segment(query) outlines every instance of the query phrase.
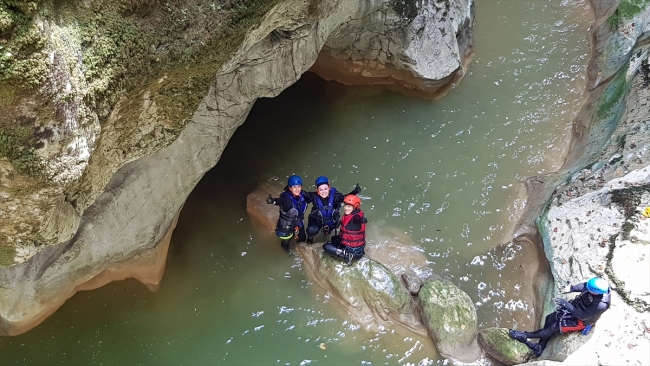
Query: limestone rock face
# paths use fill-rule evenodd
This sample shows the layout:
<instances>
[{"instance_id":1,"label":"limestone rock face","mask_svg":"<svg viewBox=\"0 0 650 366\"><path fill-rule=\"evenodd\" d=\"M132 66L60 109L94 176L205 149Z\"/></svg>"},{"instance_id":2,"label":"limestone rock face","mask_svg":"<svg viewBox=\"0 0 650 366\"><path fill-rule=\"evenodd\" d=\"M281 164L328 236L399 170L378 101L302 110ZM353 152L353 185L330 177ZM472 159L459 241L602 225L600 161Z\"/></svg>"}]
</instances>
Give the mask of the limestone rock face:
<instances>
[{"instance_id":1,"label":"limestone rock face","mask_svg":"<svg viewBox=\"0 0 650 366\"><path fill-rule=\"evenodd\" d=\"M207 83L195 76L185 84L183 100L198 95L200 102L191 119L172 121L168 117L176 114L172 107L161 117L163 106L155 102L154 94L173 76L166 74L131 99L120 102L102 127L99 138L92 118L83 145L94 141L100 145L84 150L89 153L78 166L84 169L56 187L44 198L36 194L47 188L36 183L32 191L20 191L22 196L16 197L13 189L18 183L15 172L8 172L0 187L1 232L7 242L20 238L25 243L52 244L25 251L24 263L8 267L0 267L0 333L16 334L37 324L57 307L83 284L117 263L154 249L164 236L187 197L204 173L215 165L233 132L242 123L257 97L274 97L294 82L311 67L329 36L350 19L365 18L370 22L382 19L366 15L376 12L393 13L386 1L328 0L319 1L287 0L277 2L245 35L240 45ZM471 3L457 1L465 7L465 20L457 23L472 28ZM138 124L125 126L122 114L136 113ZM20 205L35 208L10 214L5 209ZM425 19L433 21L434 13L429 9ZM405 26L406 39L412 39L407 22ZM448 61L446 57L438 59L442 65ZM23 222L29 222L29 230L25 231ZM435 65L436 59L426 59ZM414 76L427 78L431 75Z\"/></svg>"},{"instance_id":2,"label":"limestone rock face","mask_svg":"<svg viewBox=\"0 0 650 366\"><path fill-rule=\"evenodd\" d=\"M589 335L571 334L554 338L540 358L572 365L614 365L646 363L650 348L650 293L650 220L642 214L650 204L650 170L647 146L650 139L648 120L650 108L647 102L650 95L647 85L648 59L647 31L650 8L645 1L639 4L634 14L620 10L613 14L616 4L597 21L601 25L594 30L598 54L590 65L590 77L598 87L585 108L588 118L578 121L576 129L580 137L575 143L576 148L569 154L581 153L580 158L570 157L571 164L564 173L567 179L556 186L547 208L538 220L538 226L556 287L545 299L550 308L551 298L561 296L556 288L585 281L596 275L608 280L612 286L612 301L610 309L604 313ZM619 16L615 28L612 16ZM570 300L575 294L564 296ZM608 6L600 6L601 12Z\"/></svg>"},{"instance_id":3,"label":"limestone rock face","mask_svg":"<svg viewBox=\"0 0 650 366\"><path fill-rule=\"evenodd\" d=\"M478 342L488 355L497 360L509 366L526 362L530 358L532 354L526 345L510 338L508 334L508 329L502 328L487 328L479 331L478 336Z\"/></svg>"},{"instance_id":4,"label":"limestone rock face","mask_svg":"<svg viewBox=\"0 0 650 366\"><path fill-rule=\"evenodd\" d=\"M476 310L471 299L467 294L451 283L442 279L434 278L426 281L422 286L419 293L419 301L422 308L422 320L434 340L439 351L444 356L467 363L476 361L481 357L482 353L476 339L478 331Z\"/></svg>"},{"instance_id":5,"label":"limestone rock face","mask_svg":"<svg viewBox=\"0 0 650 366\"><path fill-rule=\"evenodd\" d=\"M301 244L296 247L307 271L320 286L333 295L357 323L361 324L367 329L376 331L383 327L392 327L395 323L421 335L426 335L426 330L422 325L416 315L410 294L403 285L398 277L382 264L366 256L348 265L324 252L321 244Z\"/></svg>"},{"instance_id":6,"label":"limestone rock face","mask_svg":"<svg viewBox=\"0 0 650 366\"><path fill-rule=\"evenodd\" d=\"M458 80L464 73L465 64L473 51L471 31L473 1L422 2L416 16L411 20L405 19L395 12L377 8L364 14L354 14L332 33L311 70L327 80L333 80L347 84L385 84L400 87L396 90L415 92L419 94L433 93L450 81Z\"/></svg>"}]
</instances>

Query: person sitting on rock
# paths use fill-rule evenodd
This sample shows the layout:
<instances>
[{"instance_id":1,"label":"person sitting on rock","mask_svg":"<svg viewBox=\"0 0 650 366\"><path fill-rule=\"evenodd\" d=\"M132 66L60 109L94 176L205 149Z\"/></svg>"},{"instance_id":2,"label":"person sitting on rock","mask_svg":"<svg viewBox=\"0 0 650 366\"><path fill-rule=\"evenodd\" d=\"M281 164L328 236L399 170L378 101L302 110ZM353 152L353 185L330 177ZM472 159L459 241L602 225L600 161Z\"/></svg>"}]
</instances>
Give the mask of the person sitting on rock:
<instances>
[{"instance_id":1,"label":"person sitting on rock","mask_svg":"<svg viewBox=\"0 0 650 366\"><path fill-rule=\"evenodd\" d=\"M361 200L357 195L347 195L344 199L343 204L344 214L341 220L340 231L340 235L336 235L332 236L331 241L324 244L323 247L324 251L336 257L344 260L348 263L361 258L365 253L365 231L367 221L362 210L360 210Z\"/></svg>"},{"instance_id":2,"label":"person sitting on rock","mask_svg":"<svg viewBox=\"0 0 650 366\"><path fill-rule=\"evenodd\" d=\"M544 328L533 332L518 331L509 329L509 337L525 344L534 352L536 358L540 356L551 338L558 334L571 332L582 331L585 336L599 318L610 306L610 290L608 282L602 278L594 277L586 282L567 287L564 293L579 292L581 293L571 301L560 298L553 299L557 306L557 310L546 316ZM527 338L539 338L538 343L531 342Z\"/></svg>"},{"instance_id":3,"label":"person sitting on rock","mask_svg":"<svg viewBox=\"0 0 650 366\"><path fill-rule=\"evenodd\" d=\"M330 185L329 179L325 176L319 176L315 181L315 186L318 192L304 192L312 203L312 210L308 217L307 234L307 244L313 243L313 238L321 229L326 237L335 230L339 223L340 216L339 209L344 200L345 196ZM356 187L347 195L356 195L361 192L361 188L357 182Z\"/></svg>"},{"instance_id":4,"label":"person sitting on rock","mask_svg":"<svg viewBox=\"0 0 650 366\"><path fill-rule=\"evenodd\" d=\"M280 210L280 215L276 227L276 234L281 240L281 247L288 251L291 239L295 239L299 243L305 241L306 237L304 226L304 213L309 202L311 202L302 190L302 178L297 175L293 175L288 178L288 183L283 192L281 193L279 198L273 198L270 194L266 201L269 204L273 204L279 206Z\"/></svg>"}]
</instances>

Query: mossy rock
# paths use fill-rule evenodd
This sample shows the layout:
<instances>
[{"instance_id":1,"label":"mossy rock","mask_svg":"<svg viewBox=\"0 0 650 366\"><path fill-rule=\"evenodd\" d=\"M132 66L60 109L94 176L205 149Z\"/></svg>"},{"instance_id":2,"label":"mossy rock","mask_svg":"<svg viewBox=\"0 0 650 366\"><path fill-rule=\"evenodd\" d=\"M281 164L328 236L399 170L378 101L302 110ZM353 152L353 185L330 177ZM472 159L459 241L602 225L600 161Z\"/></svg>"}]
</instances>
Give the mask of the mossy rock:
<instances>
[{"instance_id":1,"label":"mossy rock","mask_svg":"<svg viewBox=\"0 0 650 366\"><path fill-rule=\"evenodd\" d=\"M389 313L413 313L410 294L395 275L386 267L380 263L369 258L365 257L349 266L322 251L320 255L319 272L328 283L340 293L341 297L347 301L354 307L358 308L362 306L359 302L363 301L377 310Z\"/></svg>"},{"instance_id":2,"label":"mossy rock","mask_svg":"<svg viewBox=\"0 0 650 366\"><path fill-rule=\"evenodd\" d=\"M528 347L524 344L509 337L508 333L508 329L502 328L488 328L480 331L478 335L478 341L482 348L493 358L509 366L527 362L531 358L532 354Z\"/></svg>"},{"instance_id":3,"label":"mossy rock","mask_svg":"<svg viewBox=\"0 0 650 366\"><path fill-rule=\"evenodd\" d=\"M442 279L430 279L424 283L419 293L419 298L422 309L422 319L441 354L445 356L466 361L473 357L469 357L468 350L474 345L477 333L477 316L475 307L470 297L464 292L450 282Z\"/></svg>"},{"instance_id":4,"label":"mossy rock","mask_svg":"<svg viewBox=\"0 0 650 366\"><path fill-rule=\"evenodd\" d=\"M397 324L412 332L425 336L427 333L416 314L411 296L398 277L382 264L372 259L365 257L348 265L324 252L321 245L316 244L310 245L301 244L296 247L299 254L304 261L304 268L310 277L333 296L345 309L356 323L363 324L366 329L373 330L378 330L382 327L391 327Z\"/></svg>"}]
</instances>

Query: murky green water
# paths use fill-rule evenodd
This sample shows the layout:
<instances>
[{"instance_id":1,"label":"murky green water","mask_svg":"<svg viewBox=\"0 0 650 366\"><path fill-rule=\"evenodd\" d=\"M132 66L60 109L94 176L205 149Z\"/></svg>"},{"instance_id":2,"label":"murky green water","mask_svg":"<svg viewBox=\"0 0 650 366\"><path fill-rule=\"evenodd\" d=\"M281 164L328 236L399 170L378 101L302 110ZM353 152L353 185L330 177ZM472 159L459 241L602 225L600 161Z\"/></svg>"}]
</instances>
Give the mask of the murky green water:
<instances>
[{"instance_id":1,"label":"murky green water","mask_svg":"<svg viewBox=\"0 0 650 366\"><path fill-rule=\"evenodd\" d=\"M568 124L581 104L583 79L588 59L587 21L589 9L580 1L506 0L479 0L476 6L476 57L462 83L439 102L424 101L368 88L349 88L308 75L276 99L260 100L231 141L218 165L202 180L185 205L170 248L167 270L159 293L151 293L134 280L114 283L94 291L79 293L37 328L21 336L0 338L1 364L353 364L442 363L430 341L400 335L392 328L377 336L358 328L307 281L296 258L281 251L277 239L254 228L245 210L245 196L261 181L283 180L292 173L301 174L307 183L320 175L328 175L343 192L360 183L370 225L389 225L407 233L426 251L433 272L447 276L477 301L481 327L526 322L531 308L517 297L519 288L529 284L519 283L511 264L518 248L513 247L498 255L488 252L492 246L507 241L523 204L521 179L556 168L568 137ZM317 347L322 341L329 346L325 352Z\"/></svg>"}]
</instances>

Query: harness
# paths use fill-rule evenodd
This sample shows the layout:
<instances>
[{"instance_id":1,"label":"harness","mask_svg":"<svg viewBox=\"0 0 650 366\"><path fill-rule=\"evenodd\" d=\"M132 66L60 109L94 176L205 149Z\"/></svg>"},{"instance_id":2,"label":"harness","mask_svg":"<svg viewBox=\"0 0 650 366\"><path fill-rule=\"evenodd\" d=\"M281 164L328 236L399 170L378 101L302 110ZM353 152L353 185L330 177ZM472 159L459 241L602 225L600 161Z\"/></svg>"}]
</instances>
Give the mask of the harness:
<instances>
[{"instance_id":1,"label":"harness","mask_svg":"<svg viewBox=\"0 0 650 366\"><path fill-rule=\"evenodd\" d=\"M315 206L312 215L320 219L321 226L323 227L324 232L328 232L332 229L336 227L338 219L338 209L334 206L335 196L337 192L335 188L331 188L329 194L327 205L324 205L319 196L315 200Z\"/></svg>"},{"instance_id":2,"label":"harness","mask_svg":"<svg viewBox=\"0 0 650 366\"><path fill-rule=\"evenodd\" d=\"M357 248L365 246L365 233L366 225L362 219L361 230L351 230L347 229L347 225L352 221L353 217L358 216L363 219L364 215L363 211L360 210L349 215L344 216L341 221L341 243L349 248Z\"/></svg>"},{"instance_id":3,"label":"harness","mask_svg":"<svg viewBox=\"0 0 650 366\"><path fill-rule=\"evenodd\" d=\"M565 310L558 318L561 332L564 333L582 330L586 328L591 328L601 316L604 311L588 319L579 319L572 315L572 314ZM606 310L610 307L611 301L611 296L609 292L605 294L604 293L600 299L594 298L599 295L594 295L585 290L581 294L571 301L572 305L584 311L590 306L594 304L605 303L606 305Z\"/></svg>"},{"instance_id":4,"label":"harness","mask_svg":"<svg viewBox=\"0 0 650 366\"><path fill-rule=\"evenodd\" d=\"M288 196L291 200L293 208L298 212L296 216L291 215L289 211L283 211L280 205L280 214L277 226L276 227L276 235L282 239L287 239L295 235L295 234L304 224L303 220L304 218L304 212L307 206L303 191L300 194L297 200L290 192L283 191L280 195L280 197L284 196Z\"/></svg>"}]
</instances>

